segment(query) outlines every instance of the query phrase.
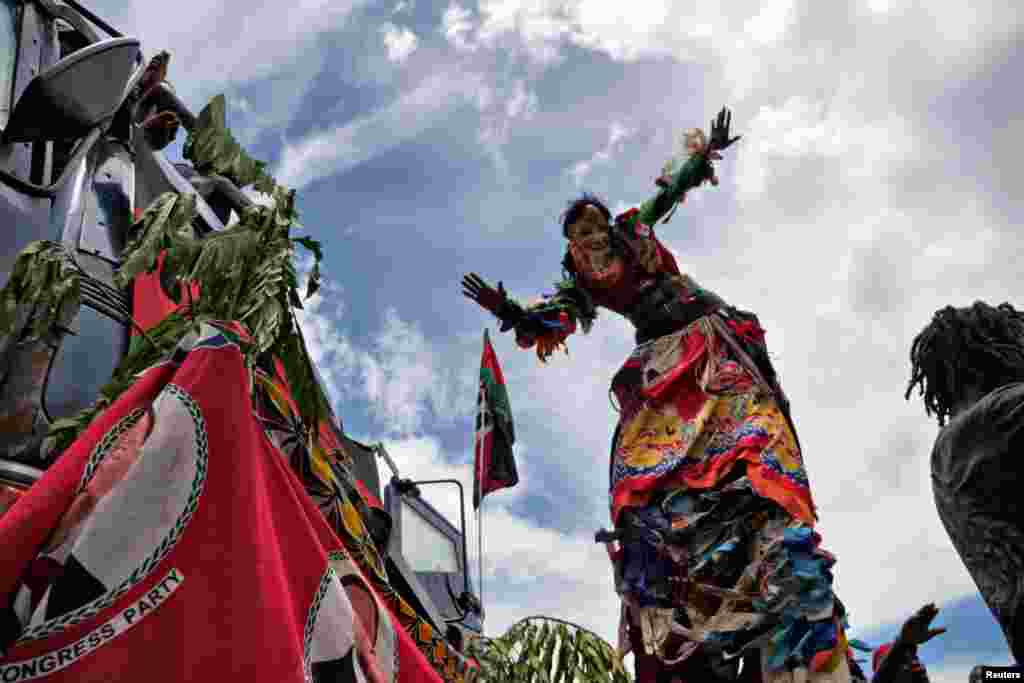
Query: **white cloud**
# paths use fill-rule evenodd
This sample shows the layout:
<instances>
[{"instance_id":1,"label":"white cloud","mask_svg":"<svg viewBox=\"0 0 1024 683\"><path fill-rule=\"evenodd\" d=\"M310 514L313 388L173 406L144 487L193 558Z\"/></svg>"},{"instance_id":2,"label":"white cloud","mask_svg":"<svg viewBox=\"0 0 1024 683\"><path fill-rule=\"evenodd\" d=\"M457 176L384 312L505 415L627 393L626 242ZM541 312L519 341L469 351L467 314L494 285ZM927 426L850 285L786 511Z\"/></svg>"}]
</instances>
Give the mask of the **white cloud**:
<instances>
[{"instance_id":1,"label":"white cloud","mask_svg":"<svg viewBox=\"0 0 1024 683\"><path fill-rule=\"evenodd\" d=\"M744 23L744 32L759 44L770 44L779 42L787 30L791 20L795 2L791 0L781 0L761 7L759 12Z\"/></svg>"},{"instance_id":2,"label":"white cloud","mask_svg":"<svg viewBox=\"0 0 1024 683\"><path fill-rule=\"evenodd\" d=\"M855 109L840 109L824 101L802 96L793 96L778 106L763 105L744 128L744 142L736 154L737 185L742 199L749 200L763 193L772 167L794 161L805 163L810 158L824 159L838 166L842 175L836 179L842 182L869 181L890 168L921 156L922 150L911 125L904 117L892 113L882 120L866 121L854 113Z\"/></svg>"},{"instance_id":3,"label":"white cloud","mask_svg":"<svg viewBox=\"0 0 1024 683\"><path fill-rule=\"evenodd\" d=\"M418 45L418 39L415 33L405 27L398 27L388 22L381 29L389 60L395 63L403 63L416 49Z\"/></svg>"},{"instance_id":4,"label":"white cloud","mask_svg":"<svg viewBox=\"0 0 1024 683\"><path fill-rule=\"evenodd\" d=\"M300 189L310 183L325 177L342 173L405 141L412 139L441 120L475 92L479 77L471 73L439 73L429 77L415 88L385 107L348 123L285 145L276 174L282 184Z\"/></svg>"},{"instance_id":5,"label":"white cloud","mask_svg":"<svg viewBox=\"0 0 1024 683\"><path fill-rule=\"evenodd\" d=\"M596 165L606 165L611 162L615 154L621 153L623 147L622 143L636 132L629 129L619 122L612 122L609 128L607 141L603 148L594 153L589 159L574 164L569 171L573 177L577 186L581 186L586 178Z\"/></svg>"},{"instance_id":6,"label":"white cloud","mask_svg":"<svg viewBox=\"0 0 1024 683\"><path fill-rule=\"evenodd\" d=\"M371 335L362 335L354 339L344 327L346 290L328 271L322 273L321 287L313 297L303 300L303 308L296 313L309 353L333 402L344 399L367 403L367 413L384 424L383 435L394 438L430 440L420 435L427 424L443 424L466 411L475 401L475 382L469 366L452 368L452 355L443 355L427 341L417 326L401 319L393 309L385 311L380 330ZM298 248L299 291L304 297L313 258Z\"/></svg>"},{"instance_id":7,"label":"white cloud","mask_svg":"<svg viewBox=\"0 0 1024 683\"><path fill-rule=\"evenodd\" d=\"M140 38L147 56L167 48L172 54L169 76L183 100L196 111L214 94L261 79L279 78L266 84L272 91L262 106L257 126L278 126L288 122L311 81L322 66L326 48L320 37L344 26L355 10L367 4L364 0L300 0L290 3L253 3L248 0L231 0L216 3L158 4L136 0L125 2L100 0L90 6L123 32Z\"/></svg>"},{"instance_id":8,"label":"white cloud","mask_svg":"<svg viewBox=\"0 0 1024 683\"><path fill-rule=\"evenodd\" d=\"M475 100L481 116L478 140L489 154L499 170L507 173L507 164L502 149L509 140L512 129L519 121L529 121L536 113L539 103L536 93L531 91L527 82L522 79L515 79L508 83L497 82L479 89Z\"/></svg>"},{"instance_id":9,"label":"white cloud","mask_svg":"<svg viewBox=\"0 0 1024 683\"><path fill-rule=\"evenodd\" d=\"M471 12L452 0L443 14L441 25L441 31L448 41L459 50L466 51L473 51L476 46L468 37L473 30L472 16Z\"/></svg>"},{"instance_id":10,"label":"white cloud","mask_svg":"<svg viewBox=\"0 0 1024 683\"><path fill-rule=\"evenodd\" d=\"M417 327L400 319L394 309L385 312L383 329L375 338L372 347L362 354L360 361L362 378L371 407L370 412L382 422L390 433L402 435L421 432L429 420L443 423L453 418L459 408L463 409L471 403L475 395L473 384L459 368L452 369L426 339Z\"/></svg>"}]
</instances>

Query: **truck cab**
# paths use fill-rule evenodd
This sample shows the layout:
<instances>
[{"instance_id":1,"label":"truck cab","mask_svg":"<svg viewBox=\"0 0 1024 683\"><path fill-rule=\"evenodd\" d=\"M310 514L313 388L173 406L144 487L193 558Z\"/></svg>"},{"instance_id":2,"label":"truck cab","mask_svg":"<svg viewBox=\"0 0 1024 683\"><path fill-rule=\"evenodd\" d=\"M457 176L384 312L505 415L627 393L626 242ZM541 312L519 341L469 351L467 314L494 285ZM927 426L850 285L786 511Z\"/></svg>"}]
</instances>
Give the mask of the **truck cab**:
<instances>
[{"instance_id":1,"label":"truck cab","mask_svg":"<svg viewBox=\"0 0 1024 683\"><path fill-rule=\"evenodd\" d=\"M232 212L244 209L250 203L242 190L223 178L203 176L186 163L172 163L162 150L168 143L149 134L143 125L136 96L147 69L139 40L122 36L78 3L49 0L0 0L0 222L4 227L0 243L0 287L9 280L20 252L34 240L58 241L73 259L81 280L81 309L68 325L39 336L28 333L31 311L18 310L13 330L0 337L0 516L41 476L50 463L40 448L52 422L73 416L93 404L128 349L133 314L132 291L118 288L113 277L138 214L160 195L170 191L196 195L196 232L201 235L224 231ZM347 440L366 497L378 500L377 519L367 521L385 543L389 576L398 592L459 651L466 638L480 633L482 615L472 596L467 573L464 534L405 484L392 464L391 480L382 488L376 462L387 455L382 448ZM197 120L166 83L159 82L148 91L153 109L173 112L187 131Z\"/></svg>"},{"instance_id":2,"label":"truck cab","mask_svg":"<svg viewBox=\"0 0 1024 683\"><path fill-rule=\"evenodd\" d=\"M402 478L398 468L382 444L368 445L346 437L346 445L354 460L354 474L370 493L369 499L374 500L387 531L386 539L388 572L399 590L460 652L470 640L482 635L483 611L475 595L469 573L464 518L465 506L461 486L453 480L417 482ZM429 485L439 495L454 495L453 486L458 486L462 516L458 528L423 497L422 490ZM390 480L382 486L380 473L382 464L390 474Z\"/></svg>"}]
</instances>

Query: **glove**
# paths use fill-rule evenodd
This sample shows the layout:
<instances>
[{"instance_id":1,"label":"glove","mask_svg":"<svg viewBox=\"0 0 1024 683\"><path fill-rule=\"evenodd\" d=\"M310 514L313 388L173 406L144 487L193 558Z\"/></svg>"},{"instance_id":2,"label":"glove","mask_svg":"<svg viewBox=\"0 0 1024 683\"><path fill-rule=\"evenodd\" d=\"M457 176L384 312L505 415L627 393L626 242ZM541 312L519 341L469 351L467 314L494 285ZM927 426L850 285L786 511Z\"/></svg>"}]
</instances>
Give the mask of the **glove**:
<instances>
[{"instance_id":1,"label":"glove","mask_svg":"<svg viewBox=\"0 0 1024 683\"><path fill-rule=\"evenodd\" d=\"M516 326L526 315L522 307L508 298L501 282L498 283L497 289L493 288L475 273L470 273L462 279L463 295L472 300L502 321L501 331L504 332Z\"/></svg>"}]
</instances>

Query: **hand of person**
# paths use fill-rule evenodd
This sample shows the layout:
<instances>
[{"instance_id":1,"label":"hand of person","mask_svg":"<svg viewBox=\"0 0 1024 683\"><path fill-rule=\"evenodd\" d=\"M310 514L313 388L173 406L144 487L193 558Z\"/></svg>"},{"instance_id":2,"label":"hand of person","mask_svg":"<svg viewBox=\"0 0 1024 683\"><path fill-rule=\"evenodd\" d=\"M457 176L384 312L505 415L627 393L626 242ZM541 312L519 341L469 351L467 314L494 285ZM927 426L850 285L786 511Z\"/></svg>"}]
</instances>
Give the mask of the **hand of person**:
<instances>
[{"instance_id":1,"label":"hand of person","mask_svg":"<svg viewBox=\"0 0 1024 683\"><path fill-rule=\"evenodd\" d=\"M731 123L731 113L728 109L723 107L715 119L712 120L710 130L709 154L713 155L718 151L724 150L740 139L741 135L733 138L729 139L729 130Z\"/></svg>"},{"instance_id":2,"label":"hand of person","mask_svg":"<svg viewBox=\"0 0 1024 683\"><path fill-rule=\"evenodd\" d=\"M499 313L504 307L507 301L506 293L501 282L498 283L498 288L496 289L487 284L480 276L471 272L462 279L463 295L472 300L489 312L500 317Z\"/></svg>"},{"instance_id":3,"label":"hand of person","mask_svg":"<svg viewBox=\"0 0 1024 683\"><path fill-rule=\"evenodd\" d=\"M904 623L900 633L900 640L907 645L920 645L946 632L945 628L931 629L931 623L937 615L939 610L933 603L929 603L919 610Z\"/></svg>"},{"instance_id":4,"label":"hand of person","mask_svg":"<svg viewBox=\"0 0 1024 683\"><path fill-rule=\"evenodd\" d=\"M526 317L524 310L516 303L507 297L507 293L500 281L497 289L490 287L478 274L470 273L462 278L463 294L494 315L503 322L499 330L504 332L523 322Z\"/></svg>"}]
</instances>

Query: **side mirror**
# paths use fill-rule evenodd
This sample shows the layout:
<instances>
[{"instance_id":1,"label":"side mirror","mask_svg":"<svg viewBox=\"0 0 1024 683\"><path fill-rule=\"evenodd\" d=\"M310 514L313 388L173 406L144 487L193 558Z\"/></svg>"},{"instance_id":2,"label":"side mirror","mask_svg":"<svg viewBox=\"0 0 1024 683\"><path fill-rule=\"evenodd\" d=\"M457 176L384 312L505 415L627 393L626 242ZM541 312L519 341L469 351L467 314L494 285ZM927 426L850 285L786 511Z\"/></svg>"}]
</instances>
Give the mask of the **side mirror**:
<instances>
[{"instance_id":1,"label":"side mirror","mask_svg":"<svg viewBox=\"0 0 1024 683\"><path fill-rule=\"evenodd\" d=\"M90 45L69 55L33 78L16 104L2 136L3 143L74 139L81 138L100 123L114 115L121 106L128 94L128 87L141 55L139 40L127 37L104 40Z\"/></svg>"}]
</instances>

